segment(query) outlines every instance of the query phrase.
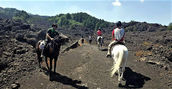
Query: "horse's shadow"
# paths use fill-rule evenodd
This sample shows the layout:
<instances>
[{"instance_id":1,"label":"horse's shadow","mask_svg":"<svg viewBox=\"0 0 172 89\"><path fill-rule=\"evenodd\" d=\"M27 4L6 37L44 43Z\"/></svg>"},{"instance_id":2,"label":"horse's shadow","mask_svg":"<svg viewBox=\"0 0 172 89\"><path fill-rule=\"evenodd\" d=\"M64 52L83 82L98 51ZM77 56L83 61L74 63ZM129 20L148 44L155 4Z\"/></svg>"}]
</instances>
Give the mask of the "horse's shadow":
<instances>
[{"instance_id":1,"label":"horse's shadow","mask_svg":"<svg viewBox=\"0 0 172 89\"><path fill-rule=\"evenodd\" d=\"M103 51L108 51L108 49L106 48L103 48L99 50Z\"/></svg>"},{"instance_id":2,"label":"horse's shadow","mask_svg":"<svg viewBox=\"0 0 172 89\"><path fill-rule=\"evenodd\" d=\"M123 77L126 82L125 87L128 88L142 88L145 83L145 81L151 80L152 79L139 73L137 73L133 71L131 71L133 70L128 67L126 67L125 70Z\"/></svg>"},{"instance_id":3,"label":"horse's shadow","mask_svg":"<svg viewBox=\"0 0 172 89\"><path fill-rule=\"evenodd\" d=\"M64 76L58 73L54 73L52 76L52 80L53 78L52 82L53 81L59 82L65 85L69 85L76 88L77 89L88 89L88 87L78 85L76 84L81 84L82 82L78 80L74 80L66 76ZM48 75L49 74L47 69L43 67L42 69L43 69L45 74Z\"/></svg>"}]
</instances>

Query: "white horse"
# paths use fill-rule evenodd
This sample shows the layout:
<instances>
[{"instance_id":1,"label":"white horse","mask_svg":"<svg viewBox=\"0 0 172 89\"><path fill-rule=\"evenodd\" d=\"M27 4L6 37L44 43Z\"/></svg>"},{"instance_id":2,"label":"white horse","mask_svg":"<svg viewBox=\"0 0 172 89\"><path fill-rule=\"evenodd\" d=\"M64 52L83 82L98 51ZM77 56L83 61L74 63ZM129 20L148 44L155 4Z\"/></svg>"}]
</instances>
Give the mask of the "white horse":
<instances>
[{"instance_id":1,"label":"white horse","mask_svg":"<svg viewBox=\"0 0 172 89\"><path fill-rule=\"evenodd\" d=\"M102 36L98 36L97 39L98 49L100 49L102 47L103 43L103 37Z\"/></svg>"},{"instance_id":2,"label":"white horse","mask_svg":"<svg viewBox=\"0 0 172 89\"><path fill-rule=\"evenodd\" d=\"M118 73L118 86L121 87L122 86L121 81L123 77L123 73L124 73L127 60L128 56L128 48L127 50L126 46L119 44L115 45L112 47L112 48L111 52L113 60L114 60L112 68L111 77L113 77L113 76L117 71Z\"/></svg>"}]
</instances>

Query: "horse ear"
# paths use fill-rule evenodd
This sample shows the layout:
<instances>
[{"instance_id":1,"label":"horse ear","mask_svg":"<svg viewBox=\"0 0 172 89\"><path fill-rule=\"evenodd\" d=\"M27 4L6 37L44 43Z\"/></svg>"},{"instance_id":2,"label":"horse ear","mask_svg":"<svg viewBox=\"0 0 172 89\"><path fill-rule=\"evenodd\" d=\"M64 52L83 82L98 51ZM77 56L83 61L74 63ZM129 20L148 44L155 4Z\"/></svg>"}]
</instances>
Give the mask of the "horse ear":
<instances>
[{"instance_id":1,"label":"horse ear","mask_svg":"<svg viewBox=\"0 0 172 89\"><path fill-rule=\"evenodd\" d=\"M62 40L62 37L60 36L59 35L58 40Z\"/></svg>"}]
</instances>

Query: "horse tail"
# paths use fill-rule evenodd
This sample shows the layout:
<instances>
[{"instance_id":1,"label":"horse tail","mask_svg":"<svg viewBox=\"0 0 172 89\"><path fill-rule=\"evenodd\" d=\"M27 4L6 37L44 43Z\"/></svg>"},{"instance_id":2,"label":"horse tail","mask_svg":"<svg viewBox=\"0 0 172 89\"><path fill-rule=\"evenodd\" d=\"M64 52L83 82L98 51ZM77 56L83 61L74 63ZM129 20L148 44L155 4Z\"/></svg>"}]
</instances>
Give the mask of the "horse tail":
<instances>
[{"instance_id":1,"label":"horse tail","mask_svg":"<svg viewBox=\"0 0 172 89\"><path fill-rule=\"evenodd\" d=\"M39 56L41 56L41 52L39 46L42 40L41 40L37 42L35 47L36 47L37 59L39 62L42 62L42 58Z\"/></svg>"},{"instance_id":2,"label":"horse tail","mask_svg":"<svg viewBox=\"0 0 172 89\"><path fill-rule=\"evenodd\" d=\"M117 58L116 61L117 62L113 64L112 68L111 77L113 77L114 73L119 70L121 64L123 59L124 51L125 50L119 50L118 52L118 56L117 54L115 58ZM114 59L114 61L115 61L115 60Z\"/></svg>"}]
</instances>

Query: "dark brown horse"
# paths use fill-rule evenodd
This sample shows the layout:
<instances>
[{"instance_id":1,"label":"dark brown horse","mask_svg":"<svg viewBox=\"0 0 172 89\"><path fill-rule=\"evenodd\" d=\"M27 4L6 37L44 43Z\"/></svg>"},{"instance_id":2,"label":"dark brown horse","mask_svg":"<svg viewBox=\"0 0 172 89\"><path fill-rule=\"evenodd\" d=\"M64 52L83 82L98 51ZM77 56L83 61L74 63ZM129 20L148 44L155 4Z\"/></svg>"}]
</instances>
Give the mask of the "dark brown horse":
<instances>
[{"instance_id":1,"label":"dark brown horse","mask_svg":"<svg viewBox=\"0 0 172 89\"><path fill-rule=\"evenodd\" d=\"M53 65L52 61L54 58L54 73L56 73L56 64L59 54L61 45L62 45L69 40L67 39L69 38L59 36L59 37L54 38L54 40L53 40L47 44L44 50L43 54L45 57L45 61L50 74L50 78L49 78L51 82L52 78L52 70L51 72L52 68L52 63ZM39 41L36 46L37 58L38 58L39 66L40 68L41 66L40 62L42 61L41 54L42 50L40 48L40 42L42 41ZM50 68L48 65L47 58L50 58Z\"/></svg>"}]
</instances>

